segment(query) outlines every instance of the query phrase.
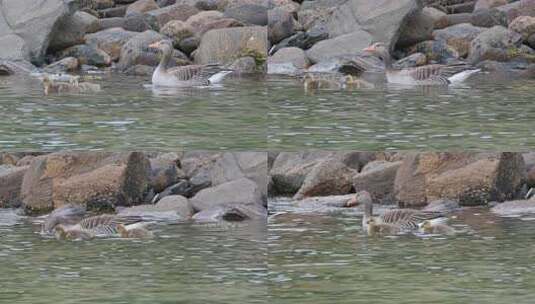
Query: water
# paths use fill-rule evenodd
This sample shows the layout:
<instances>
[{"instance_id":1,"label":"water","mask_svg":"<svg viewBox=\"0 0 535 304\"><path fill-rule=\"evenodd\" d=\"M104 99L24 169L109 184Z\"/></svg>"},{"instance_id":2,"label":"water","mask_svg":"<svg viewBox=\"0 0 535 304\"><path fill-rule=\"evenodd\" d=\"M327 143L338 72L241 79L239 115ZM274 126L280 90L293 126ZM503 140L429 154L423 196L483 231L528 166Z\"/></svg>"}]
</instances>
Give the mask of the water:
<instances>
[{"instance_id":1,"label":"water","mask_svg":"<svg viewBox=\"0 0 535 304\"><path fill-rule=\"evenodd\" d=\"M533 303L533 289L535 285L535 245L533 233L535 222L533 216L517 218L499 218L482 208L468 209L455 214L452 222L455 228L467 232L450 237L405 235L392 237L369 237L362 233L360 215L353 212L346 213L316 214L295 212L286 201L270 201L271 211L286 212L271 219L268 226L269 293L272 303L484 303Z\"/></svg>"},{"instance_id":2,"label":"water","mask_svg":"<svg viewBox=\"0 0 535 304\"><path fill-rule=\"evenodd\" d=\"M21 219L17 225L0 225L0 303L198 303L264 303L267 295L266 277L267 271L266 227L264 222L230 227L181 225L158 225L154 230L156 238L148 240L116 239L97 239L89 241L60 241L42 237L36 232L40 227L32 225L29 219ZM13 213L9 210L0 210L0 223L13 222Z\"/></svg>"},{"instance_id":3,"label":"water","mask_svg":"<svg viewBox=\"0 0 535 304\"><path fill-rule=\"evenodd\" d=\"M315 93L305 94L302 84L291 78L269 77L267 86L271 100L268 117L268 147L274 150L324 149L353 149L372 150L397 149L446 150L450 149L495 150L505 149L524 150L535 144L535 131L530 127L535 119L535 80L493 80L484 74L458 87L410 87L386 85L379 85L370 89L355 89L351 91L331 90L322 90Z\"/></svg>"},{"instance_id":4,"label":"water","mask_svg":"<svg viewBox=\"0 0 535 304\"><path fill-rule=\"evenodd\" d=\"M207 88L159 90L150 88L150 79L145 77L132 77L108 73L99 75L103 79L91 81L102 84L103 91L96 94L74 95L51 95L45 98L39 81L35 79L21 79L6 77L0 78L0 150L20 150L55 151L65 149L145 150L172 151L179 149L238 149L261 150L266 148L266 128L267 94L264 86L260 81L263 76L243 78L228 78L223 85Z\"/></svg>"}]
</instances>

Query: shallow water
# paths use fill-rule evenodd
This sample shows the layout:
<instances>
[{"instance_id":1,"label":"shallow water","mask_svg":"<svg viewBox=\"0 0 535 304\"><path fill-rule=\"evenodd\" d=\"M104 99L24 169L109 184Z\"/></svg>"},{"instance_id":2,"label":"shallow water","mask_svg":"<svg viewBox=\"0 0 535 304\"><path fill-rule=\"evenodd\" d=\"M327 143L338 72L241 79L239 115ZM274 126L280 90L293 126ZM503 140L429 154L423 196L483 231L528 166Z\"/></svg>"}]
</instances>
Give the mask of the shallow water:
<instances>
[{"instance_id":1,"label":"shallow water","mask_svg":"<svg viewBox=\"0 0 535 304\"><path fill-rule=\"evenodd\" d=\"M267 295L266 276L266 225L261 223L228 227L181 225L162 225L154 228L155 238L148 240L137 240L112 238L87 241L61 241L42 237L37 233L38 227L33 226L28 219L21 219L17 225L0 226L0 303L246 303L264 303ZM0 210L0 222L12 222L14 215L8 210Z\"/></svg>"},{"instance_id":2,"label":"shallow water","mask_svg":"<svg viewBox=\"0 0 535 304\"><path fill-rule=\"evenodd\" d=\"M451 149L498 150L503 149L524 150L535 145L535 132L531 126L535 118L535 80L514 80L492 79L487 75L481 75L460 86L446 88L434 87L414 87L382 85L367 89L354 89L350 91L330 90L322 90L305 94L302 84L290 78L269 76L267 86L271 100L268 118L268 145L270 149L293 150L306 148L329 149L352 149L373 150L396 149Z\"/></svg>"},{"instance_id":3,"label":"shallow water","mask_svg":"<svg viewBox=\"0 0 535 304\"><path fill-rule=\"evenodd\" d=\"M97 75L101 80L90 80L102 85L102 92L94 94L68 94L44 96L39 80L33 79L21 79L6 77L0 78L0 150L31 150L46 151L66 149L146 150L207 149L238 149L261 150L266 148L266 126L267 94L264 85L259 82L262 76L245 78L229 78L221 85L206 88L172 89L163 90L150 88L150 77L134 77L106 73Z\"/></svg>"},{"instance_id":4,"label":"shallow water","mask_svg":"<svg viewBox=\"0 0 535 304\"><path fill-rule=\"evenodd\" d=\"M488 213L487 209L469 209L456 213L452 222L455 228L466 232L450 237L439 236L405 235L390 237L369 237L363 234L360 224L360 216L353 211L349 213L314 214L297 212L287 201L270 201L271 212L283 212L270 220L268 227L269 292L272 303L496 303L533 303L533 288L535 284L535 245L533 233L535 225L533 216L518 218L500 218Z\"/></svg>"}]
</instances>

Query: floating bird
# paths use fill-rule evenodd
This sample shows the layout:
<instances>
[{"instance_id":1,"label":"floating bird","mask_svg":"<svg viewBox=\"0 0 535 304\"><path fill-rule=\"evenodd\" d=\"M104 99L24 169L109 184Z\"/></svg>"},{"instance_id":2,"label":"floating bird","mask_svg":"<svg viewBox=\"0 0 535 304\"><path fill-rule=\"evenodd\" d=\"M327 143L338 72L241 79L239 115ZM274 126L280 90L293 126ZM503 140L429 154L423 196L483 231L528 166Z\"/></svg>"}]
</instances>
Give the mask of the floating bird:
<instances>
[{"instance_id":1,"label":"floating bird","mask_svg":"<svg viewBox=\"0 0 535 304\"><path fill-rule=\"evenodd\" d=\"M61 240L89 240L94 238L95 234L90 231L86 231L79 229L74 229L65 227L63 224L60 224L55 227L55 235L56 239Z\"/></svg>"},{"instance_id":2,"label":"floating bird","mask_svg":"<svg viewBox=\"0 0 535 304\"><path fill-rule=\"evenodd\" d=\"M320 89L336 89L359 88L372 88L374 84L372 84L352 75L348 75L333 73L308 73L304 75L303 80L304 88L306 92L315 90Z\"/></svg>"},{"instance_id":3,"label":"floating bird","mask_svg":"<svg viewBox=\"0 0 535 304\"><path fill-rule=\"evenodd\" d=\"M122 238L151 238L154 236L152 232L145 227L151 223L145 222L142 223L137 223L129 225L119 224L117 227L119 234Z\"/></svg>"},{"instance_id":4,"label":"floating bird","mask_svg":"<svg viewBox=\"0 0 535 304\"><path fill-rule=\"evenodd\" d=\"M435 234L454 235L456 234L456 230L450 226L446 224L445 225L445 221L439 220L426 220L420 224L420 230L425 233L428 234Z\"/></svg>"},{"instance_id":5,"label":"floating bird","mask_svg":"<svg viewBox=\"0 0 535 304\"><path fill-rule=\"evenodd\" d=\"M400 69L393 69L392 60L389 50L384 43L377 42L368 47L363 50L376 55L384 62L386 71L386 78L389 83L408 85L446 85L463 82L465 80L473 74L479 72L481 69L476 69L469 65L464 63L447 65L439 64L433 64L416 67Z\"/></svg>"},{"instance_id":6,"label":"floating bird","mask_svg":"<svg viewBox=\"0 0 535 304\"><path fill-rule=\"evenodd\" d=\"M73 79L68 82L56 81L52 79L45 75L42 80L44 92L45 95L49 95L51 93L92 93L99 92L101 89L100 85L92 83L86 82L80 82L79 83L77 79Z\"/></svg>"},{"instance_id":7,"label":"floating bird","mask_svg":"<svg viewBox=\"0 0 535 304\"><path fill-rule=\"evenodd\" d=\"M61 224L67 226L71 226L76 224L80 222L86 214L86 210L85 206L73 204L68 204L56 209L47 216L42 225L41 232L44 233L53 233L56 226Z\"/></svg>"},{"instance_id":8,"label":"floating bird","mask_svg":"<svg viewBox=\"0 0 535 304\"><path fill-rule=\"evenodd\" d=\"M371 217L366 220L366 230L368 234L368 235L383 234L389 234L387 235L397 234L401 232L401 228L397 225L383 223L379 223L379 222L376 218L372 217Z\"/></svg>"},{"instance_id":9,"label":"floating bird","mask_svg":"<svg viewBox=\"0 0 535 304\"><path fill-rule=\"evenodd\" d=\"M350 200L346 204L346 206L353 206L362 204L364 207L364 215L362 221L363 230L370 231L369 220L372 219L371 223L375 225L383 225L383 224L395 226L400 230L414 230L419 228L421 223L427 220L443 219L444 217L442 212L424 211L413 209L398 209L388 210L380 216L373 216L373 205L371 195L366 191L360 191Z\"/></svg>"},{"instance_id":10,"label":"floating bird","mask_svg":"<svg viewBox=\"0 0 535 304\"><path fill-rule=\"evenodd\" d=\"M153 74L152 78L152 82L154 86L177 87L204 86L220 82L224 77L233 71L222 71L218 65L191 65L175 67L168 67L170 61L172 57L173 48L171 42L168 40L162 40L149 45L149 48L157 49L161 51L162 55L160 62Z\"/></svg>"}]
</instances>

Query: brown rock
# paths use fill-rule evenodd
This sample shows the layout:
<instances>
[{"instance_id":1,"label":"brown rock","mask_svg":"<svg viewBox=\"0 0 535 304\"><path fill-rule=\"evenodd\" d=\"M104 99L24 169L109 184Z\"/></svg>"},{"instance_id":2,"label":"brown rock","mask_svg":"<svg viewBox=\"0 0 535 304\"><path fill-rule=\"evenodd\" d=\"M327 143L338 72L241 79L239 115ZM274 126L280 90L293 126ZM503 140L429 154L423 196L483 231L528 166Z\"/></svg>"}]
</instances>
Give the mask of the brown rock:
<instances>
[{"instance_id":1,"label":"brown rock","mask_svg":"<svg viewBox=\"0 0 535 304\"><path fill-rule=\"evenodd\" d=\"M159 7L155 1L153 0L139 0L129 5L126 11L126 15L133 13L142 13L150 11L159 9Z\"/></svg>"},{"instance_id":2,"label":"brown rock","mask_svg":"<svg viewBox=\"0 0 535 304\"><path fill-rule=\"evenodd\" d=\"M515 19L509 24L509 29L522 35L523 41L527 41L529 37L533 34L535 34L535 17L527 16L520 16Z\"/></svg>"},{"instance_id":3,"label":"brown rock","mask_svg":"<svg viewBox=\"0 0 535 304\"><path fill-rule=\"evenodd\" d=\"M474 12L475 10L484 9L489 9L500 6L508 4L508 1L506 0L477 0L476 5L475 3Z\"/></svg>"},{"instance_id":4,"label":"brown rock","mask_svg":"<svg viewBox=\"0 0 535 304\"><path fill-rule=\"evenodd\" d=\"M21 204L21 198L20 194L23 178L29 166L17 167L4 165L0 167L0 208L19 207Z\"/></svg>"},{"instance_id":5,"label":"brown rock","mask_svg":"<svg viewBox=\"0 0 535 304\"><path fill-rule=\"evenodd\" d=\"M188 5L176 4L148 12L147 15L154 17L157 21L160 27L162 27L170 21L173 20L186 21L190 17L198 13L200 11L195 7Z\"/></svg>"},{"instance_id":6,"label":"brown rock","mask_svg":"<svg viewBox=\"0 0 535 304\"><path fill-rule=\"evenodd\" d=\"M355 192L364 191L369 192L376 203L390 203L393 201L394 191L394 184L397 171L403 162L399 161L395 162L379 161L373 161L366 165L360 173L353 176L353 185Z\"/></svg>"}]
</instances>

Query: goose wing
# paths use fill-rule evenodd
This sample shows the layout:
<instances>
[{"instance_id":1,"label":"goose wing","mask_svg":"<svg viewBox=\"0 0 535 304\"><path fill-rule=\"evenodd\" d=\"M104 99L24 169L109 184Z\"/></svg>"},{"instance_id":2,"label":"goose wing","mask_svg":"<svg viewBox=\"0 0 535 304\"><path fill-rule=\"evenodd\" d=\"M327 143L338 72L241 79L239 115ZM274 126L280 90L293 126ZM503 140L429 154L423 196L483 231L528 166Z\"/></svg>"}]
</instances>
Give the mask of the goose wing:
<instances>
[{"instance_id":1,"label":"goose wing","mask_svg":"<svg viewBox=\"0 0 535 304\"><path fill-rule=\"evenodd\" d=\"M383 223L397 225L403 228L408 229L414 229L418 228L420 223L424 221L439 218L444 216L444 214L440 212L429 212L411 209L398 209L394 210L390 210L383 214L381 217Z\"/></svg>"},{"instance_id":2,"label":"goose wing","mask_svg":"<svg viewBox=\"0 0 535 304\"><path fill-rule=\"evenodd\" d=\"M121 217L114 215L98 215L85 218L79 222L79 226L82 231L88 232L92 233L96 235L105 235L107 236L117 234L117 227L120 223L126 225L138 222L141 220L139 217Z\"/></svg>"},{"instance_id":3,"label":"goose wing","mask_svg":"<svg viewBox=\"0 0 535 304\"><path fill-rule=\"evenodd\" d=\"M431 81L449 83L448 78L456 74L466 70L470 69L469 65L462 63L457 64L445 65L438 64L434 64L411 68L406 70L408 75L416 81L420 82L425 81Z\"/></svg>"},{"instance_id":4,"label":"goose wing","mask_svg":"<svg viewBox=\"0 0 535 304\"><path fill-rule=\"evenodd\" d=\"M184 82L193 82L208 83L209 77L215 74L221 70L218 65L189 65L185 66L181 66L168 69L167 72L168 73L175 77L177 81Z\"/></svg>"}]
</instances>

